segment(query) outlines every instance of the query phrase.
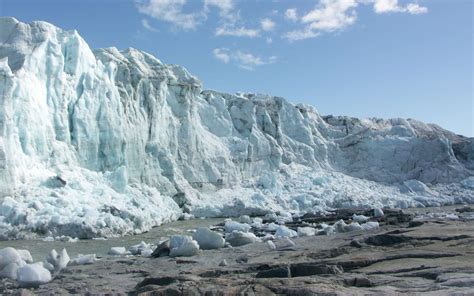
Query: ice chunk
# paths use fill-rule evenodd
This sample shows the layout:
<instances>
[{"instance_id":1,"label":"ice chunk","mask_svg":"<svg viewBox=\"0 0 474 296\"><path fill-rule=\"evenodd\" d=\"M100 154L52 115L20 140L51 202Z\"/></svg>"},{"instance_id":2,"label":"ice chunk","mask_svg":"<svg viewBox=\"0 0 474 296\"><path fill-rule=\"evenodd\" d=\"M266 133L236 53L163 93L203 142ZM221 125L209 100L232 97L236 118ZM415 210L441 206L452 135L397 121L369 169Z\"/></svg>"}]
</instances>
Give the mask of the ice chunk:
<instances>
[{"instance_id":1,"label":"ice chunk","mask_svg":"<svg viewBox=\"0 0 474 296\"><path fill-rule=\"evenodd\" d=\"M277 231L277 230L279 227L279 225L272 222L273 223L270 223L266 225L265 226L266 230L269 231Z\"/></svg>"},{"instance_id":2,"label":"ice chunk","mask_svg":"<svg viewBox=\"0 0 474 296\"><path fill-rule=\"evenodd\" d=\"M277 237L294 237L298 236L297 232L293 230L292 230L287 227L283 225L280 225L277 229L275 235Z\"/></svg>"},{"instance_id":3,"label":"ice chunk","mask_svg":"<svg viewBox=\"0 0 474 296\"><path fill-rule=\"evenodd\" d=\"M243 215L239 217L239 222L242 223L251 224L252 222L251 218L247 215Z\"/></svg>"},{"instance_id":4,"label":"ice chunk","mask_svg":"<svg viewBox=\"0 0 474 296\"><path fill-rule=\"evenodd\" d=\"M276 248L275 243L274 245L273 241L269 240L268 239L265 243L270 250L275 250Z\"/></svg>"},{"instance_id":5,"label":"ice chunk","mask_svg":"<svg viewBox=\"0 0 474 296\"><path fill-rule=\"evenodd\" d=\"M66 250L66 249L63 248L61 252L58 254L55 249L51 250L46 259L47 262L54 266L54 269L58 271L64 269L68 264L70 260L70 258Z\"/></svg>"},{"instance_id":6,"label":"ice chunk","mask_svg":"<svg viewBox=\"0 0 474 296\"><path fill-rule=\"evenodd\" d=\"M11 247L6 247L8 248L1 249L0 252L0 270L1 270L11 263L17 263L19 264L24 261L22 257L18 251Z\"/></svg>"},{"instance_id":7,"label":"ice chunk","mask_svg":"<svg viewBox=\"0 0 474 296\"><path fill-rule=\"evenodd\" d=\"M245 232L234 230L233 232L229 233L226 234L226 236L225 240L229 243L234 247L240 246L257 242L262 241L252 233L250 232Z\"/></svg>"},{"instance_id":8,"label":"ice chunk","mask_svg":"<svg viewBox=\"0 0 474 296\"><path fill-rule=\"evenodd\" d=\"M251 229L251 226L245 223L241 223L233 221L227 221L225 224L224 228L226 233L230 233L236 230L238 231L247 232Z\"/></svg>"},{"instance_id":9,"label":"ice chunk","mask_svg":"<svg viewBox=\"0 0 474 296\"><path fill-rule=\"evenodd\" d=\"M48 283L52 279L50 271L45 268L39 263L33 264L27 264L17 269L17 281L21 287L35 287L44 284Z\"/></svg>"},{"instance_id":10,"label":"ice chunk","mask_svg":"<svg viewBox=\"0 0 474 296\"><path fill-rule=\"evenodd\" d=\"M128 254L128 253L125 247L112 247L109 251L108 253L109 255L120 256Z\"/></svg>"},{"instance_id":11,"label":"ice chunk","mask_svg":"<svg viewBox=\"0 0 474 296\"><path fill-rule=\"evenodd\" d=\"M192 237L198 243L200 248L204 250L213 249L218 249L224 247L225 243L225 242L224 238L218 233L213 231L205 227L201 227L194 233Z\"/></svg>"},{"instance_id":12,"label":"ice chunk","mask_svg":"<svg viewBox=\"0 0 474 296\"><path fill-rule=\"evenodd\" d=\"M360 225L363 230L367 231L374 230L379 228L379 223L377 222L368 222Z\"/></svg>"},{"instance_id":13,"label":"ice chunk","mask_svg":"<svg viewBox=\"0 0 474 296\"><path fill-rule=\"evenodd\" d=\"M145 248L140 250L142 251L140 252L141 256L146 257L151 257L152 253L153 255L154 250L150 248Z\"/></svg>"},{"instance_id":14,"label":"ice chunk","mask_svg":"<svg viewBox=\"0 0 474 296\"><path fill-rule=\"evenodd\" d=\"M142 254L143 250L152 248L151 247L151 245L146 243L143 241L142 240L139 244L133 245L129 247L128 251L133 255L137 255Z\"/></svg>"},{"instance_id":15,"label":"ice chunk","mask_svg":"<svg viewBox=\"0 0 474 296\"><path fill-rule=\"evenodd\" d=\"M352 219L355 222L367 222L370 218L366 216L362 215L359 215L353 214Z\"/></svg>"},{"instance_id":16,"label":"ice chunk","mask_svg":"<svg viewBox=\"0 0 474 296\"><path fill-rule=\"evenodd\" d=\"M85 255L79 254L78 256L70 261L68 265L73 266L82 265L86 265L95 263L98 259L97 260L96 254L89 254Z\"/></svg>"},{"instance_id":17,"label":"ice chunk","mask_svg":"<svg viewBox=\"0 0 474 296\"><path fill-rule=\"evenodd\" d=\"M375 208L373 209L374 213L374 217L379 218L379 217L383 217L384 215L384 213L382 209L380 208Z\"/></svg>"},{"instance_id":18,"label":"ice chunk","mask_svg":"<svg viewBox=\"0 0 474 296\"><path fill-rule=\"evenodd\" d=\"M17 278L17 272L20 267L25 265L25 263L23 262L11 262L3 268L0 272L0 278L8 278L14 280L18 279Z\"/></svg>"},{"instance_id":19,"label":"ice chunk","mask_svg":"<svg viewBox=\"0 0 474 296\"><path fill-rule=\"evenodd\" d=\"M462 186L466 188L474 190L474 176L470 176L472 177L469 177L461 181Z\"/></svg>"},{"instance_id":20,"label":"ice chunk","mask_svg":"<svg viewBox=\"0 0 474 296\"><path fill-rule=\"evenodd\" d=\"M316 232L316 229L312 227L299 227L298 226L297 231L298 236L302 237L303 236L314 236Z\"/></svg>"},{"instance_id":21,"label":"ice chunk","mask_svg":"<svg viewBox=\"0 0 474 296\"><path fill-rule=\"evenodd\" d=\"M179 235L173 235L170 239L170 252L169 256L171 257L188 256L193 256L199 253L199 244L189 236Z\"/></svg>"}]
</instances>

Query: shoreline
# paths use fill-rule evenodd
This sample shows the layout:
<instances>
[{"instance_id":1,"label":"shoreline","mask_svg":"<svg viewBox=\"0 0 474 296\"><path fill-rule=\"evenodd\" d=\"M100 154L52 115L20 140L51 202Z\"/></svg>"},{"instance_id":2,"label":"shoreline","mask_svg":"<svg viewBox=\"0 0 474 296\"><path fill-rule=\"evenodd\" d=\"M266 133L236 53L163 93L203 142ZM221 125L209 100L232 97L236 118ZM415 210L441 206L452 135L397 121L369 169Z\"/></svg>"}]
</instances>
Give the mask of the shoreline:
<instances>
[{"instance_id":1,"label":"shoreline","mask_svg":"<svg viewBox=\"0 0 474 296\"><path fill-rule=\"evenodd\" d=\"M433 293L473 293L474 281L470 277L474 272L474 216L472 212L460 213L457 220L445 219L435 213L454 212L456 208L468 207L459 205L445 207L404 209L405 214L400 219L381 222L380 228L371 231L338 233L334 234L291 238L295 245L289 247L284 239L275 239L276 250L270 250L265 243L255 243L239 247L200 251L197 255L189 257L172 257L149 258L130 256L119 257L107 256L91 265L69 266L50 282L35 289L21 289L10 281L3 279L0 284L0 292L5 295L14 295L18 293L33 293L41 295L85 293L98 294L126 294L159 295L182 291L184 295L220 295L219 291L227 290L230 295L251 291L259 295L310 293L325 291L329 293L354 294L386 294L426 292ZM228 265L220 266L224 258ZM430 218L426 212L434 213Z\"/></svg>"}]
</instances>

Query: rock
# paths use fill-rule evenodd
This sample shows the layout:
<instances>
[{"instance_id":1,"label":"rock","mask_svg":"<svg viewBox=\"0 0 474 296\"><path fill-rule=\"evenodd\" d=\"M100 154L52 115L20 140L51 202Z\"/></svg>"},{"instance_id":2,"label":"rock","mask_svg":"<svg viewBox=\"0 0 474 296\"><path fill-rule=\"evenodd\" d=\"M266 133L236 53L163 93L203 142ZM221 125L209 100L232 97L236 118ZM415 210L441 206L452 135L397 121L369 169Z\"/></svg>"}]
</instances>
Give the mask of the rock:
<instances>
[{"instance_id":1,"label":"rock","mask_svg":"<svg viewBox=\"0 0 474 296\"><path fill-rule=\"evenodd\" d=\"M299 263L297 264L291 264L290 269L292 278L293 277L308 276L324 274L341 274L344 272L342 267L337 265L314 264L312 263Z\"/></svg>"},{"instance_id":2,"label":"rock","mask_svg":"<svg viewBox=\"0 0 474 296\"><path fill-rule=\"evenodd\" d=\"M263 270L258 272L257 271L256 278L287 278L291 277L290 269L287 267L276 267L267 270Z\"/></svg>"},{"instance_id":3,"label":"rock","mask_svg":"<svg viewBox=\"0 0 474 296\"><path fill-rule=\"evenodd\" d=\"M459 213L474 212L474 209L471 207L468 206L464 207L455 209L455 211Z\"/></svg>"},{"instance_id":4,"label":"rock","mask_svg":"<svg viewBox=\"0 0 474 296\"><path fill-rule=\"evenodd\" d=\"M153 252L151 255L151 257L156 258L160 257L169 256L170 250L170 243L168 239L167 241L163 242L157 246L157 247Z\"/></svg>"},{"instance_id":5,"label":"rock","mask_svg":"<svg viewBox=\"0 0 474 296\"><path fill-rule=\"evenodd\" d=\"M422 221L410 221L408 227L409 228L418 227L424 224L424 222Z\"/></svg>"},{"instance_id":6,"label":"rock","mask_svg":"<svg viewBox=\"0 0 474 296\"><path fill-rule=\"evenodd\" d=\"M243 256L239 256L236 260L237 263L247 263L249 259L247 255L241 255Z\"/></svg>"},{"instance_id":7,"label":"rock","mask_svg":"<svg viewBox=\"0 0 474 296\"><path fill-rule=\"evenodd\" d=\"M350 286L361 287L372 287L372 283L370 280L370 279L363 275L361 275L353 278L349 278L344 280L345 284Z\"/></svg>"},{"instance_id":8,"label":"rock","mask_svg":"<svg viewBox=\"0 0 474 296\"><path fill-rule=\"evenodd\" d=\"M204 250L214 249L218 249L224 247L225 245L225 241L223 237L218 233L211 230L205 227L204 227L197 229L197 231L193 234L192 238L198 243L200 248Z\"/></svg>"},{"instance_id":9,"label":"rock","mask_svg":"<svg viewBox=\"0 0 474 296\"><path fill-rule=\"evenodd\" d=\"M223 259L219 264L219 266L228 266L228 261L227 263L226 259Z\"/></svg>"},{"instance_id":10,"label":"rock","mask_svg":"<svg viewBox=\"0 0 474 296\"><path fill-rule=\"evenodd\" d=\"M390 246L410 241L413 238L402 236L403 235L385 234L380 234L378 235L372 236L365 239L365 243L370 244L368 245L383 246Z\"/></svg>"},{"instance_id":11,"label":"rock","mask_svg":"<svg viewBox=\"0 0 474 296\"><path fill-rule=\"evenodd\" d=\"M226 234L226 239L225 237L226 242L230 243L233 247L240 246L257 242L262 241L252 233L239 231L234 231L231 233Z\"/></svg>"},{"instance_id":12,"label":"rock","mask_svg":"<svg viewBox=\"0 0 474 296\"><path fill-rule=\"evenodd\" d=\"M361 243L357 240L353 240L350 242L350 246L358 248L361 248L362 247Z\"/></svg>"}]
</instances>

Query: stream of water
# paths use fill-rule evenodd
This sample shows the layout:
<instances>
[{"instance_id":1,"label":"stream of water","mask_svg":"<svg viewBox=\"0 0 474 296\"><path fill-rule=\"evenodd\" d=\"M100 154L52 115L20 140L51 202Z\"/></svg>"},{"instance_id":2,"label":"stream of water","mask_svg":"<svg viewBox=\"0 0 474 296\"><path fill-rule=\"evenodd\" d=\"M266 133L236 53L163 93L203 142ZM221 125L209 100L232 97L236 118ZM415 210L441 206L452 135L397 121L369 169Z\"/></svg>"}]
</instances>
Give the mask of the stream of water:
<instances>
[{"instance_id":1,"label":"stream of water","mask_svg":"<svg viewBox=\"0 0 474 296\"><path fill-rule=\"evenodd\" d=\"M40 239L34 240L26 240L0 241L0 248L11 247L18 249L25 249L29 250L35 262L42 261L51 250L55 248L58 252L65 247L71 259L75 257L79 254L95 254L98 256L103 256L107 254L111 247L123 247L127 248L143 241L147 243L152 243L156 244L161 239L176 234L182 234L193 235L187 230L201 227L205 227L222 222L224 218L211 218L209 219L197 219L181 221L177 221L159 226L152 229L149 232L136 235L115 238L111 238L106 240L94 240L90 239L84 240L79 240L75 242L49 241L44 241Z\"/></svg>"}]
</instances>

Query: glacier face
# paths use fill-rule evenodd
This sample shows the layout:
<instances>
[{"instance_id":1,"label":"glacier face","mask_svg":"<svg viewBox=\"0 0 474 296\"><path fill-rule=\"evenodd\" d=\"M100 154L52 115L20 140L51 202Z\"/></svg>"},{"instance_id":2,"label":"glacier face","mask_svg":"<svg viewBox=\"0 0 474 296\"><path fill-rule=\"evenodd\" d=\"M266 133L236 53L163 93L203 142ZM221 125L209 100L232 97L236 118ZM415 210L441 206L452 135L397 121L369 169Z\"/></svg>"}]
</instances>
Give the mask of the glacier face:
<instances>
[{"instance_id":1,"label":"glacier face","mask_svg":"<svg viewBox=\"0 0 474 296\"><path fill-rule=\"evenodd\" d=\"M311 106L294 105L278 97L239 93L233 95L202 89L202 83L180 66L164 64L151 55L134 49L120 51L115 48L92 50L76 31L65 31L45 22L22 23L13 18L0 18L0 193L2 197L0 208L0 237L18 237L31 232L84 237L122 235L146 231L156 225L177 219L183 210L199 216L262 214L268 211L304 212L339 207L393 206L399 207L437 205L456 202L474 202L474 153L474 139L456 135L437 126L406 119L359 119L344 117L322 116Z\"/></svg>"}]
</instances>

